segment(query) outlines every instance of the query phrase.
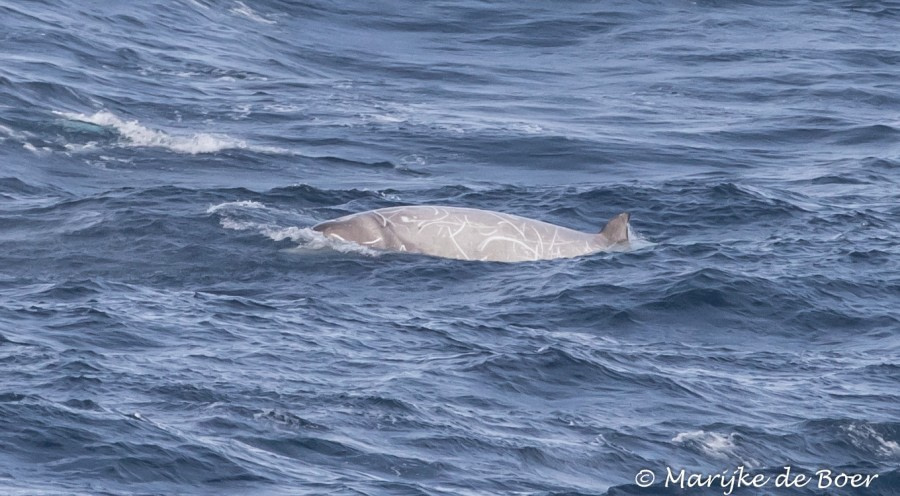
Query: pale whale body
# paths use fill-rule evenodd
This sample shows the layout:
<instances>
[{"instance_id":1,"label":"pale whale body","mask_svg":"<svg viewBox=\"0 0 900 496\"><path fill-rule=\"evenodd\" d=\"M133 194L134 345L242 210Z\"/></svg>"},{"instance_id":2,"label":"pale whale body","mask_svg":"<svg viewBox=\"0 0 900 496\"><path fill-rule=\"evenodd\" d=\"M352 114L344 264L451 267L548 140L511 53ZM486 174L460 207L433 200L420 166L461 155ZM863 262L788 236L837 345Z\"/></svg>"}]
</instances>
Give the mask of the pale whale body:
<instances>
[{"instance_id":1,"label":"pale whale body","mask_svg":"<svg viewBox=\"0 0 900 496\"><path fill-rule=\"evenodd\" d=\"M367 211L342 217L315 225L313 229L331 238L355 243L375 249L415 253L454 259L511 262L528 261L575 257L612 249L627 248L629 243L629 214L623 213L610 220L600 233L586 233L536 220L504 213L468 208L440 206L401 206Z\"/></svg>"}]
</instances>

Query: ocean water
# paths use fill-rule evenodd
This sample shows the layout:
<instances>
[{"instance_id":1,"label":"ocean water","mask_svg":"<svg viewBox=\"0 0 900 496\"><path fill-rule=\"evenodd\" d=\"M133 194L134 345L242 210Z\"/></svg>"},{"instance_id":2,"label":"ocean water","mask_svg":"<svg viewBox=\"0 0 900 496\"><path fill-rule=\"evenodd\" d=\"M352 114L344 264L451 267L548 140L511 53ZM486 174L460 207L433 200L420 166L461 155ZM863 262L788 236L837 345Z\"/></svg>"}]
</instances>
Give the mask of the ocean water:
<instances>
[{"instance_id":1,"label":"ocean water","mask_svg":"<svg viewBox=\"0 0 900 496\"><path fill-rule=\"evenodd\" d=\"M667 488L667 470L711 476L743 470L773 478L765 488L736 489L735 494L900 494L900 5L892 1L393 1L184 0L132 2L0 0L0 494L579 495L724 494L723 486ZM407 204L440 204L498 210L592 232L624 210L641 242L627 251L532 263L482 263L383 253L325 241L308 229L317 222L368 209ZM784 470L878 475L867 488L775 487ZM642 488L641 470L652 470L656 483Z\"/></svg>"}]
</instances>

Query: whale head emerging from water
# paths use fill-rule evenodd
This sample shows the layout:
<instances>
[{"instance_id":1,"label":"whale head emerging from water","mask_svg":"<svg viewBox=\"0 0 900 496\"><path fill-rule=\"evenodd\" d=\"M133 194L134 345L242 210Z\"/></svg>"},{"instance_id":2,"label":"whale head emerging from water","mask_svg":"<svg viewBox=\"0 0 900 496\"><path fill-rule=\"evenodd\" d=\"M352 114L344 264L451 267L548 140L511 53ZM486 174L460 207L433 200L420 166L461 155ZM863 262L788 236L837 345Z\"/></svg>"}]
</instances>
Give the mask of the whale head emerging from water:
<instances>
[{"instance_id":1,"label":"whale head emerging from water","mask_svg":"<svg viewBox=\"0 0 900 496\"><path fill-rule=\"evenodd\" d=\"M513 262L575 257L615 249L623 249L629 246L629 213L622 213L611 219L599 233L586 233L532 219L498 212L468 208L440 206L404 206L373 210L350 215L317 224L312 228L328 237L382 250L416 253L452 259Z\"/></svg>"}]
</instances>

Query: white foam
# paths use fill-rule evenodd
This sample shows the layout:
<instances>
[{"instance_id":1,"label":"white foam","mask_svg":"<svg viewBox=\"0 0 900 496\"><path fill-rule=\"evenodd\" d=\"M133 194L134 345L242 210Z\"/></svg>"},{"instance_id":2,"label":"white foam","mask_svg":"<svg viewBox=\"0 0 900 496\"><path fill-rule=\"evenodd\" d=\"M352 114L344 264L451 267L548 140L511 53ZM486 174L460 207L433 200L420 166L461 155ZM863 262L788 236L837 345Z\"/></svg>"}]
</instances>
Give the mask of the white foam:
<instances>
[{"instance_id":1,"label":"white foam","mask_svg":"<svg viewBox=\"0 0 900 496\"><path fill-rule=\"evenodd\" d=\"M237 6L231 9L230 8L230 12L236 14L241 15L245 17L254 21L266 24L276 24L276 22L261 16L254 11L248 6L241 1L237 1L236 4Z\"/></svg>"},{"instance_id":2,"label":"white foam","mask_svg":"<svg viewBox=\"0 0 900 496\"><path fill-rule=\"evenodd\" d=\"M274 241L290 240L299 244L292 251L322 250L329 249L343 253L356 253L371 256L379 256L382 252L354 243L326 237L321 233L310 228L293 227L284 227L271 224L260 223L249 221L243 221L227 218L221 218L220 223L225 229L242 230L254 230Z\"/></svg>"},{"instance_id":3,"label":"white foam","mask_svg":"<svg viewBox=\"0 0 900 496\"><path fill-rule=\"evenodd\" d=\"M854 423L847 426L842 426L842 428L848 435L853 445L861 449L871 449L873 446L875 453L879 456L888 457L900 454L900 444L894 441L887 440L873 429L870 425L857 423Z\"/></svg>"},{"instance_id":4,"label":"white foam","mask_svg":"<svg viewBox=\"0 0 900 496\"><path fill-rule=\"evenodd\" d=\"M198 133L187 136L172 135L163 131L148 128L142 125L136 120L125 120L106 110L102 110L90 115L66 112L55 112L56 114L68 119L115 129L120 135L133 145L140 146L165 148L180 153L196 154L213 153L228 149L251 149L255 151L270 153L284 153L285 150L269 147L251 147L244 141L235 139L225 135L217 135L205 133Z\"/></svg>"},{"instance_id":5,"label":"white foam","mask_svg":"<svg viewBox=\"0 0 900 496\"><path fill-rule=\"evenodd\" d=\"M254 201L245 200L243 201L227 202L212 206L209 207L206 211L207 214L217 213L221 210L225 210L239 208L262 209L267 208L264 204Z\"/></svg>"},{"instance_id":6,"label":"white foam","mask_svg":"<svg viewBox=\"0 0 900 496\"><path fill-rule=\"evenodd\" d=\"M26 138L27 136L23 133L18 132L10 128L0 124L0 134L5 135L12 138L21 140Z\"/></svg>"},{"instance_id":7,"label":"white foam","mask_svg":"<svg viewBox=\"0 0 900 496\"><path fill-rule=\"evenodd\" d=\"M49 152L51 149L45 147L40 150L32 144L28 142L29 138L33 137L33 134L22 131L17 131L4 125L0 125L0 143L10 138L22 144L25 149L34 153L38 154L41 150Z\"/></svg>"},{"instance_id":8,"label":"white foam","mask_svg":"<svg viewBox=\"0 0 900 496\"><path fill-rule=\"evenodd\" d=\"M524 122L516 122L510 124L510 129L521 132L527 134L538 134L544 132L545 128L540 125L532 123Z\"/></svg>"},{"instance_id":9,"label":"white foam","mask_svg":"<svg viewBox=\"0 0 900 496\"><path fill-rule=\"evenodd\" d=\"M65 149L71 152L79 152L93 150L97 148L98 143L95 141L90 141L84 144L80 144L68 143L64 145Z\"/></svg>"},{"instance_id":10,"label":"white foam","mask_svg":"<svg viewBox=\"0 0 900 496\"><path fill-rule=\"evenodd\" d=\"M322 233L311 229L292 226L286 227L270 222L238 218L242 215L241 210L250 210L256 212L255 216L260 217L259 212L268 209L264 204L258 202L245 200L225 203L209 207L206 212L210 214L216 214L220 216L220 225L225 229L241 231L254 231L276 242L289 240L299 244L292 251L303 251L329 249L344 253L356 253L371 256L379 256L381 252L358 244L325 237Z\"/></svg>"},{"instance_id":11,"label":"white foam","mask_svg":"<svg viewBox=\"0 0 900 496\"><path fill-rule=\"evenodd\" d=\"M718 459L726 459L733 454L736 447L734 440L734 433L726 435L714 432L700 430L695 431L679 433L671 440L676 443L698 446L704 453Z\"/></svg>"},{"instance_id":12,"label":"white foam","mask_svg":"<svg viewBox=\"0 0 900 496\"><path fill-rule=\"evenodd\" d=\"M298 113L306 109L303 106L294 104L287 104L277 103L275 104L267 104L262 106L261 109L264 111L276 113Z\"/></svg>"},{"instance_id":13,"label":"white foam","mask_svg":"<svg viewBox=\"0 0 900 496\"><path fill-rule=\"evenodd\" d=\"M629 223L628 229L628 233L629 245L628 251L632 251L655 247L658 244L649 240L644 237L638 232L634 230Z\"/></svg>"},{"instance_id":14,"label":"white foam","mask_svg":"<svg viewBox=\"0 0 900 496\"><path fill-rule=\"evenodd\" d=\"M23 148L37 155L41 156L46 155L53 151L48 147L44 147L38 148L28 142L23 143Z\"/></svg>"},{"instance_id":15,"label":"white foam","mask_svg":"<svg viewBox=\"0 0 900 496\"><path fill-rule=\"evenodd\" d=\"M449 115L444 108L435 108L425 104L412 104L404 107L396 106L392 113L407 116L410 123L415 124L427 125L431 127L461 134L501 131L530 135L542 134L564 136L574 136L572 127L550 122L519 119L511 119L507 116L477 111L460 110Z\"/></svg>"}]
</instances>

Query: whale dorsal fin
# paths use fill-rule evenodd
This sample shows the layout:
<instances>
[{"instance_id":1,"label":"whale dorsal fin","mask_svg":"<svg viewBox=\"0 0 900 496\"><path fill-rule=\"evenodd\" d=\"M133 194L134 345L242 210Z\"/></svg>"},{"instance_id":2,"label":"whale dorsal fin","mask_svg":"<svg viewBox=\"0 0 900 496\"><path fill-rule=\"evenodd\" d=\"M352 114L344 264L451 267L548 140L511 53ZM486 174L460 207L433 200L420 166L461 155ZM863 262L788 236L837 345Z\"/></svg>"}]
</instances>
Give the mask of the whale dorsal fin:
<instances>
[{"instance_id":1,"label":"whale dorsal fin","mask_svg":"<svg viewBox=\"0 0 900 496\"><path fill-rule=\"evenodd\" d=\"M603 240L608 245L613 245L629 242L629 224L630 214L625 211L610 220L597 236Z\"/></svg>"}]
</instances>

